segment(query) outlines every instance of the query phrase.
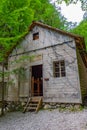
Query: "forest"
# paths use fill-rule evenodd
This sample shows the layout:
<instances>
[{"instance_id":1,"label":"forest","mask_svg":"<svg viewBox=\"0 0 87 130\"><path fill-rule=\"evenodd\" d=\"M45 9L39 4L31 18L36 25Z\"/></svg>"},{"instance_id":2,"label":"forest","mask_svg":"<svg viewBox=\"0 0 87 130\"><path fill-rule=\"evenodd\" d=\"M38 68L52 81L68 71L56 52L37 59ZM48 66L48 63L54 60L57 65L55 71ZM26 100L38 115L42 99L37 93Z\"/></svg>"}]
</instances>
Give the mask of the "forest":
<instances>
[{"instance_id":1,"label":"forest","mask_svg":"<svg viewBox=\"0 0 87 130\"><path fill-rule=\"evenodd\" d=\"M67 5L72 3L77 4L77 1L80 1L82 10L85 10L85 15L84 13L83 20L77 25L76 23L68 22L66 18L61 14L61 10L59 6L56 6L54 2L51 1L53 0L22 0L24 1L18 0L1 0L0 3L0 50L1 48L0 55L0 61L3 61L8 55L14 46L20 42L21 39L22 41L23 36L28 33L28 29L32 21L42 21L42 22L54 27L80 35L84 37L86 45L87 45L87 11L86 13L87 7L87 1L85 0L55 0L59 3L58 4L63 2L64 1L65 1Z\"/></svg>"}]
</instances>

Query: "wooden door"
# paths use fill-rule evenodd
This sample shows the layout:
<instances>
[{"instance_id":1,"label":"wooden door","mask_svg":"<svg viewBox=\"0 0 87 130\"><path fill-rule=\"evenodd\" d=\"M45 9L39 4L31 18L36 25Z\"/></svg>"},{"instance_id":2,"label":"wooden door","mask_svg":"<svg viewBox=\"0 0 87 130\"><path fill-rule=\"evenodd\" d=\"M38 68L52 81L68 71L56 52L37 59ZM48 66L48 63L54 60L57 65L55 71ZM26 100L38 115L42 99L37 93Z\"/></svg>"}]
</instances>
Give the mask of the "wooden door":
<instances>
[{"instance_id":1,"label":"wooden door","mask_svg":"<svg viewBox=\"0 0 87 130\"><path fill-rule=\"evenodd\" d=\"M38 65L36 66L32 66L32 73L31 84L31 88L32 96L43 96L43 85L42 76L43 78L42 73L42 65Z\"/></svg>"}]
</instances>

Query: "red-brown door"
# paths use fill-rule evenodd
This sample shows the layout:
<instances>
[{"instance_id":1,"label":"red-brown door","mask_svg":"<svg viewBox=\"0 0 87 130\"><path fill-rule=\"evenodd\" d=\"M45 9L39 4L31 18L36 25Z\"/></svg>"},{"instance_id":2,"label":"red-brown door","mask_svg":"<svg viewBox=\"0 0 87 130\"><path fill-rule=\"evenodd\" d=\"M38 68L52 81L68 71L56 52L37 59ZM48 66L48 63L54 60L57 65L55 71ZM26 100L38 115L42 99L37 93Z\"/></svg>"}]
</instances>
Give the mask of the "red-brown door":
<instances>
[{"instance_id":1,"label":"red-brown door","mask_svg":"<svg viewBox=\"0 0 87 130\"><path fill-rule=\"evenodd\" d=\"M42 76L43 78L42 71L42 65L35 65L37 66L32 66L32 72L31 85L32 96L43 96L43 83Z\"/></svg>"}]
</instances>

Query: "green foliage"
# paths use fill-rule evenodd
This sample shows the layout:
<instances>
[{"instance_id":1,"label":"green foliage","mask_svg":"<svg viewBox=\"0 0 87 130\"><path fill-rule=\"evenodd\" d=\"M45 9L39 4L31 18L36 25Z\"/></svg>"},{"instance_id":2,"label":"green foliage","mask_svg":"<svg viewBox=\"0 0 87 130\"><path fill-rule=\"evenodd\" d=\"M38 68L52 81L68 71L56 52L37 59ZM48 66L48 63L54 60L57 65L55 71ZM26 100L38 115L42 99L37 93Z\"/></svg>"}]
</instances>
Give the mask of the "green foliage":
<instances>
[{"instance_id":1,"label":"green foliage","mask_svg":"<svg viewBox=\"0 0 87 130\"><path fill-rule=\"evenodd\" d=\"M61 15L60 10L54 5L56 4L52 4L48 1L50 0L33 0L32 2L31 0L30 6L34 11L34 20L37 21L41 20L43 22L54 27L62 29L64 28L64 24L65 20L63 16Z\"/></svg>"},{"instance_id":2,"label":"green foliage","mask_svg":"<svg viewBox=\"0 0 87 130\"><path fill-rule=\"evenodd\" d=\"M25 79L26 75L25 74L25 69L22 67L15 69L11 72L14 74L19 76L21 78L19 79L23 79L21 80Z\"/></svg>"},{"instance_id":3,"label":"green foliage","mask_svg":"<svg viewBox=\"0 0 87 130\"><path fill-rule=\"evenodd\" d=\"M1 27L0 32L0 46L2 50L1 52L0 50L0 61L5 60L2 58L6 57L6 53L10 51L17 43L21 38L22 37L27 33L29 24L30 24L33 19L33 16L34 14L31 8L29 8L30 6L30 0L22 0L24 1L17 0L11 1L13 0L5 0L1 3L0 10L0 29Z\"/></svg>"},{"instance_id":4,"label":"green foliage","mask_svg":"<svg viewBox=\"0 0 87 130\"><path fill-rule=\"evenodd\" d=\"M2 27L1 31L0 32L0 36L4 38L13 37L20 35L26 31L27 31L27 26L28 28L29 22L30 24L33 18L33 14L32 11L29 7L29 5L30 5L28 1L31 1L29 0L22 0L24 1L16 0L18 1L14 0L14 1L9 0L5 0L5 3L3 4L2 11L0 14L1 19L0 22L0 27Z\"/></svg>"},{"instance_id":5,"label":"green foliage","mask_svg":"<svg viewBox=\"0 0 87 130\"><path fill-rule=\"evenodd\" d=\"M59 29L63 29L65 28L64 24L66 20L65 19L58 10L59 9L56 9L55 5L53 5L48 1L50 0L22 0L24 1L18 0L1 0L0 3L0 49L3 51L0 51L0 61L3 61L6 56L7 58L8 53L10 53L14 46L19 43L23 36L28 33L28 27L31 23L33 20L37 20L37 21L41 20L45 23L54 27L61 28Z\"/></svg>"},{"instance_id":6,"label":"green foliage","mask_svg":"<svg viewBox=\"0 0 87 130\"><path fill-rule=\"evenodd\" d=\"M86 49L87 47L87 20L83 20L78 26L71 31L72 32L81 36L84 37L86 45Z\"/></svg>"}]
</instances>

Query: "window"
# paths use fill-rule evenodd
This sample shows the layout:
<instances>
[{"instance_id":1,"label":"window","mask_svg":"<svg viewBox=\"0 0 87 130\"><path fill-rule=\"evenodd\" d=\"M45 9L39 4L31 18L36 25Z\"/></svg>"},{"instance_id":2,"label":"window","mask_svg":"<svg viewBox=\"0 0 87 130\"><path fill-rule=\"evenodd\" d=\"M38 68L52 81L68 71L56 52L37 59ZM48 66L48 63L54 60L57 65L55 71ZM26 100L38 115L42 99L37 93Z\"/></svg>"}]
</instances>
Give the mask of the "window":
<instances>
[{"instance_id":1,"label":"window","mask_svg":"<svg viewBox=\"0 0 87 130\"><path fill-rule=\"evenodd\" d=\"M35 33L33 35L33 40L35 40L39 39L39 32Z\"/></svg>"},{"instance_id":2,"label":"window","mask_svg":"<svg viewBox=\"0 0 87 130\"><path fill-rule=\"evenodd\" d=\"M65 77L66 76L65 69L65 61L63 60L59 61L55 61L53 62L54 72L54 77Z\"/></svg>"}]
</instances>

